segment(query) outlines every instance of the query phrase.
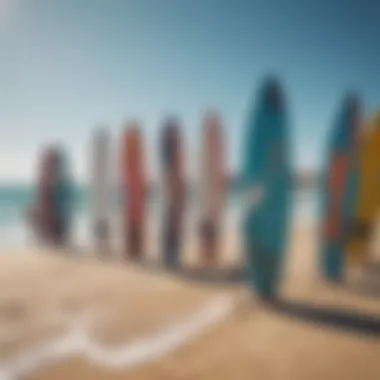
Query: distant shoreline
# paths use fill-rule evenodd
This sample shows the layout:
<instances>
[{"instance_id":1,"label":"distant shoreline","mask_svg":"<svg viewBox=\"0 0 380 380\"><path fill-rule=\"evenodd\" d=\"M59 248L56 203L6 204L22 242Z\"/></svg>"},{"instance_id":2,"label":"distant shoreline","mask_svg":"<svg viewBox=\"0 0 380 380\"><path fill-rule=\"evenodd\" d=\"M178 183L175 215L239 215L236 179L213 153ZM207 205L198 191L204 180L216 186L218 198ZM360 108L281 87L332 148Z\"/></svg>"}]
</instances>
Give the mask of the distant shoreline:
<instances>
[{"instance_id":1,"label":"distant shoreline","mask_svg":"<svg viewBox=\"0 0 380 380\"><path fill-rule=\"evenodd\" d=\"M313 172L302 172L298 174L295 174L294 178L297 188L306 190L316 188L318 181L318 175ZM30 181L16 181L8 180L2 179L4 180L0 180L0 188L5 189L11 191L16 189L33 187L35 183ZM229 187L232 190L237 189L238 183L236 176L232 175L228 181ZM75 181L74 186L78 188L85 188L89 186L88 182L80 181ZM149 188L149 192L155 192L159 184L155 181L148 184ZM193 181L188 182L188 190L192 191L193 189L197 187L196 181L192 180Z\"/></svg>"}]
</instances>

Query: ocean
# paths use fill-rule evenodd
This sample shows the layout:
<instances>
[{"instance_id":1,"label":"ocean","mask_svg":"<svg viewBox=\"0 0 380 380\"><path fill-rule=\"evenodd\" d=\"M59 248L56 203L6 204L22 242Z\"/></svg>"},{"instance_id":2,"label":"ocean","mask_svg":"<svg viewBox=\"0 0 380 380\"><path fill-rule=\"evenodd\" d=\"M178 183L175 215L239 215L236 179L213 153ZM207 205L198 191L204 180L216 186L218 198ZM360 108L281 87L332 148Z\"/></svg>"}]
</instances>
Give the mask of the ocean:
<instances>
[{"instance_id":1,"label":"ocean","mask_svg":"<svg viewBox=\"0 0 380 380\"><path fill-rule=\"evenodd\" d=\"M30 241L31 237L30 231L26 222L26 211L28 207L34 200L34 190L32 186L22 185L2 184L0 187L0 245L4 246L25 245ZM90 239L91 223L91 213L90 194L88 189L84 186L78 186L75 188L74 207L74 228L75 234L74 239L84 244ZM295 190L294 199L294 211L297 217L305 219L311 219L316 216L317 194L316 189ZM237 225L240 214L239 199L235 192L231 191L227 201L225 214L232 225ZM158 193L152 193L148 201L149 220L153 220L154 225L159 224L161 212L160 203L160 197ZM195 194L190 194L188 198L188 220L190 224L194 225L199 216L200 211L197 207L197 199ZM111 198L111 209L114 214L120 209L118 202L119 199L117 191Z\"/></svg>"}]
</instances>

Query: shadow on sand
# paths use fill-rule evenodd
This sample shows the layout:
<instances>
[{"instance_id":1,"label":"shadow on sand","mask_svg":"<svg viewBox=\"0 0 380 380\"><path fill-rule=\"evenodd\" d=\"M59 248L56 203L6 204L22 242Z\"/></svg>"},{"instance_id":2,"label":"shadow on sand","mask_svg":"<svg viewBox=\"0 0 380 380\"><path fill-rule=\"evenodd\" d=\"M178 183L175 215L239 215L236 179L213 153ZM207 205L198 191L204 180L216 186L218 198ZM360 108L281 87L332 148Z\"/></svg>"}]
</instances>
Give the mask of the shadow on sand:
<instances>
[{"instance_id":1,"label":"shadow on sand","mask_svg":"<svg viewBox=\"0 0 380 380\"><path fill-rule=\"evenodd\" d=\"M154 260L143 260L139 259L133 260L130 258L123 258L121 255L115 256L112 251L103 252L99 252L95 255L88 255L86 250L78 247L71 247L61 252L74 260L86 262L102 262L108 265L119 267L125 265L144 270L144 272L157 275L167 274L188 281L207 284L213 284L226 285L238 283L242 283L244 280L243 267L239 266L231 267L219 267L217 266L208 268L199 266L190 266L182 265L172 268L166 266L162 263Z\"/></svg>"},{"instance_id":2,"label":"shadow on sand","mask_svg":"<svg viewBox=\"0 0 380 380\"><path fill-rule=\"evenodd\" d=\"M197 266L188 266L182 265L172 268L168 267L161 263L146 261L144 262L138 262L134 263L135 266L153 274L166 274L173 276L182 280L206 284L228 285L242 283L244 280L242 267L226 267L222 268L218 267L208 268Z\"/></svg>"},{"instance_id":3,"label":"shadow on sand","mask_svg":"<svg viewBox=\"0 0 380 380\"><path fill-rule=\"evenodd\" d=\"M172 273L176 274L179 277L188 281L192 281L196 282L214 284L233 284L240 283L244 282L243 268L239 267L223 268L209 268L187 267L183 267L178 270Z\"/></svg>"},{"instance_id":4,"label":"shadow on sand","mask_svg":"<svg viewBox=\"0 0 380 380\"><path fill-rule=\"evenodd\" d=\"M297 302L280 298L276 298L265 304L272 310L282 315L322 326L359 334L369 335L376 338L380 337L380 315L374 316L347 309L320 306L316 306L303 302ZM239 284L244 282L243 267L219 268L210 268L181 266L171 269L161 263L153 261L137 261L135 262L121 258L116 259L106 255L99 255L98 260L107 262L110 265L115 265L119 266L124 264L131 265L137 269L142 269L147 273L158 275L167 274L183 280L201 283L223 285ZM380 296L380 277L376 288L372 283L366 281L344 284L347 289L365 296L372 295ZM74 257L80 260L85 260L90 259L92 262L94 258L81 254L77 251ZM380 274L380 264L377 264L372 270ZM366 269L371 271L371 267Z\"/></svg>"},{"instance_id":5,"label":"shadow on sand","mask_svg":"<svg viewBox=\"0 0 380 380\"><path fill-rule=\"evenodd\" d=\"M348 332L367 335L374 337L380 337L380 315L374 316L347 309L322 306L316 306L306 303L297 302L279 298L270 301L269 306L274 311L283 315L307 322ZM205 268L183 267L171 271L161 266L148 266L151 270L170 273L182 279L203 283L207 283L224 285L243 283L244 279L243 268ZM368 295L368 289L365 294Z\"/></svg>"},{"instance_id":6,"label":"shadow on sand","mask_svg":"<svg viewBox=\"0 0 380 380\"><path fill-rule=\"evenodd\" d=\"M380 337L380 316L377 317L359 313L351 310L339 308L316 306L309 305L306 303L295 302L282 299L275 299L268 304L275 311L288 316L324 326L355 333Z\"/></svg>"}]
</instances>

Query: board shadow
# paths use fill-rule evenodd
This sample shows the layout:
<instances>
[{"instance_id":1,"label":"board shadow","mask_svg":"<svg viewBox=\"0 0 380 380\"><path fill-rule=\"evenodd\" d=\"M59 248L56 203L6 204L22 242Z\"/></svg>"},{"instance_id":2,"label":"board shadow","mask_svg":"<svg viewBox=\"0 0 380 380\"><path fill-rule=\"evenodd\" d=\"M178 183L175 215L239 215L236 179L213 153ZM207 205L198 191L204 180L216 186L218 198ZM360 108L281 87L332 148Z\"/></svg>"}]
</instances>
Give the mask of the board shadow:
<instances>
[{"instance_id":1,"label":"board shadow","mask_svg":"<svg viewBox=\"0 0 380 380\"><path fill-rule=\"evenodd\" d=\"M153 262L148 260L146 261L131 262L134 266L141 268L150 273L168 274L177 277L182 280L207 284L217 284L224 285L244 282L243 267L224 267L222 268L218 267L210 268L190 266L183 265L173 268L166 266L162 263Z\"/></svg>"},{"instance_id":2,"label":"board shadow","mask_svg":"<svg viewBox=\"0 0 380 380\"><path fill-rule=\"evenodd\" d=\"M314 306L306 303L296 302L278 298L271 301L270 306L277 312L285 315L289 317L300 319L304 321L348 332L373 336L380 337L380 316L372 316L346 309L326 306Z\"/></svg>"},{"instance_id":3,"label":"board shadow","mask_svg":"<svg viewBox=\"0 0 380 380\"><path fill-rule=\"evenodd\" d=\"M351 310L327 306L317 306L302 302L293 301L280 298L276 298L265 304L275 312L283 315L310 323L352 333L368 335L373 337L380 338L380 316L372 316ZM153 274L162 274L166 273L188 281L193 281L198 283L215 284L236 284L244 282L243 267L219 268L209 268L181 266L175 269L170 269L166 267L161 263L150 261L144 261L116 260L105 257L103 261L107 261L115 265L126 264L135 266ZM351 284L353 291L369 293L368 289L361 288L358 284ZM79 254L79 253L70 257L80 260L94 259L93 257ZM378 287L372 290L373 294L380 297L380 282Z\"/></svg>"},{"instance_id":4,"label":"board shadow","mask_svg":"<svg viewBox=\"0 0 380 380\"><path fill-rule=\"evenodd\" d=\"M174 273L182 279L189 281L212 284L231 284L240 283L244 281L243 268L239 267L223 268L216 268L186 267L184 266Z\"/></svg>"},{"instance_id":5,"label":"board shadow","mask_svg":"<svg viewBox=\"0 0 380 380\"><path fill-rule=\"evenodd\" d=\"M55 253L60 254L76 261L85 262L102 262L114 266L121 266L126 265L134 267L138 269L143 269L146 273L150 273L156 275L168 274L179 278L183 280L199 283L221 285L235 284L244 282L243 266L223 267L214 266L210 268L198 266L190 266L181 264L174 268L170 268L160 261L148 259L144 257L133 259L129 257L124 257L117 251L111 248L104 250L97 250L89 255L89 249L73 244L62 247L55 247Z\"/></svg>"}]
</instances>

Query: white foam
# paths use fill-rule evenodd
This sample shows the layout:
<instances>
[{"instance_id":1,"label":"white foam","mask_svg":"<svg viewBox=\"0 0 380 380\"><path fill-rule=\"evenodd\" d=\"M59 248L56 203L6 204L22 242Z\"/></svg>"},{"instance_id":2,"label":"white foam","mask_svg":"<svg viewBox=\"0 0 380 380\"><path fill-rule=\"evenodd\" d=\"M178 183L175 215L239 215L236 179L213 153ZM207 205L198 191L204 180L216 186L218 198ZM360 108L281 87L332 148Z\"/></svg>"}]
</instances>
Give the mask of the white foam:
<instances>
[{"instance_id":1,"label":"white foam","mask_svg":"<svg viewBox=\"0 0 380 380\"><path fill-rule=\"evenodd\" d=\"M159 358L177 349L190 340L194 338L208 327L225 318L233 309L235 303L233 298L222 296L215 299L188 319L149 337L130 342L113 349L104 347L93 341L88 333L94 314L90 319L88 314L84 316L74 324L66 335L50 342L34 348L22 355L12 362L5 365L5 368L0 369L0 380L11 380L21 375L29 373L47 363L58 362L66 358L80 355L101 365L119 369L128 369Z\"/></svg>"}]
</instances>

